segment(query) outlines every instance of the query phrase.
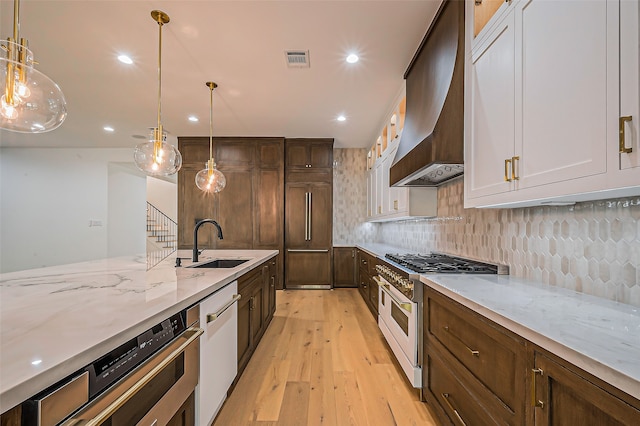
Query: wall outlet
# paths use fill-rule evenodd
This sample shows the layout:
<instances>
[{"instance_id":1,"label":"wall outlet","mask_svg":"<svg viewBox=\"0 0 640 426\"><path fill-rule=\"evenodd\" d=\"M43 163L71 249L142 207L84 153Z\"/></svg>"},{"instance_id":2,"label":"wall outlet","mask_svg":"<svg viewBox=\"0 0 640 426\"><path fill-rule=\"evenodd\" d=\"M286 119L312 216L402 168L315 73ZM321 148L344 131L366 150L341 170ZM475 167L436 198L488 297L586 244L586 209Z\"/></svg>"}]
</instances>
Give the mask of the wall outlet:
<instances>
[{"instance_id":1,"label":"wall outlet","mask_svg":"<svg viewBox=\"0 0 640 426\"><path fill-rule=\"evenodd\" d=\"M89 227L101 227L102 225L102 221L98 220L89 220Z\"/></svg>"}]
</instances>

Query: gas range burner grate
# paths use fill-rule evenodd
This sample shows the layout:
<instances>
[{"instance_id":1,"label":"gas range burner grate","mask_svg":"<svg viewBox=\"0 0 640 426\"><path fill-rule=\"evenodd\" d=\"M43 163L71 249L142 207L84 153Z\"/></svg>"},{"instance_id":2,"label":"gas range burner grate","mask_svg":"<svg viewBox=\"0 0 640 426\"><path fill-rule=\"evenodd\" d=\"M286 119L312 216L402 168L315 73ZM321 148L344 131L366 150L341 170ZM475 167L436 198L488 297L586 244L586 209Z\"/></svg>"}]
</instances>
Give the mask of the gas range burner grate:
<instances>
[{"instance_id":1,"label":"gas range burner grate","mask_svg":"<svg viewBox=\"0 0 640 426\"><path fill-rule=\"evenodd\" d=\"M498 274L498 266L476 261L459 258L441 254L433 253L424 255L418 254L385 254L386 258L406 268L419 273L441 273L460 274L464 273L477 274Z\"/></svg>"}]
</instances>

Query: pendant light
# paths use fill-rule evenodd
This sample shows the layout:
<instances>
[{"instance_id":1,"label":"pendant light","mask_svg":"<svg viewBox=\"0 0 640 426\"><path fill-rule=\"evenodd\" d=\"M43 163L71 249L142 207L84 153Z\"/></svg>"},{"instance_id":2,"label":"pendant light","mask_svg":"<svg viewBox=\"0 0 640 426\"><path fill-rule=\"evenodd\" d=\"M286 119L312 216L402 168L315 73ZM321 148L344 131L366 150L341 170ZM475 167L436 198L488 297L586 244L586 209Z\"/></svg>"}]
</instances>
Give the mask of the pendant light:
<instances>
[{"instance_id":1,"label":"pendant light","mask_svg":"<svg viewBox=\"0 0 640 426\"><path fill-rule=\"evenodd\" d=\"M196 186L206 193L217 193L223 190L226 185L226 179L223 173L217 170L213 157L213 127L212 123L213 117L213 90L218 87L216 83L212 82L207 82L206 85L210 90L210 158L205 164L205 168L197 173L195 178Z\"/></svg>"},{"instance_id":2,"label":"pendant light","mask_svg":"<svg viewBox=\"0 0 640 426\"><path fill-rule=\"evenodd\" d=\"M67 114L65 98L59 86L44 74L34 68L34 57L28 46L28 40L19 37L19 12L20 8L19 0L14 0L13 36L0 42L0 129L23 133L40 133L54 130L62 124Z\"/></svg>"},{"instance_id":3,"label":"pendant light","mask_svg":"<svg viewBox=\"0 0 640 426\"><path fill-rule=\"evenodd\" d=\"M165 13L158 10L151 11L151 17L159 24L159 42L158 65L158 98L157 121L157 127L151 129L149 141L137 145L134 152L134 160L137 167L148 175L155 176L168 176L174 174L181 168L182 162L182 157L177 148L166 142L166 132L164 132L161 122L161 63L162 41L162 26L170 21L169 16Z\"/></svg>"}]
</instances>

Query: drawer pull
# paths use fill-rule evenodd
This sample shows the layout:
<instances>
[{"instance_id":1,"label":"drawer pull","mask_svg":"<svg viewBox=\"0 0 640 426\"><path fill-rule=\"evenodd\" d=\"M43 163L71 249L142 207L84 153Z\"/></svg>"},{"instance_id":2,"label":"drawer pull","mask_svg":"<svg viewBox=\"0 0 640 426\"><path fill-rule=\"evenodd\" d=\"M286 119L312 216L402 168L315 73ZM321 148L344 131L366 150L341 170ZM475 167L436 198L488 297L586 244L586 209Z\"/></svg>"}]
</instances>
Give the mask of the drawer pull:
<instances>
[{"instance_id":1,"label":"drawer pull","mask_svg":"<svg viewBox=\"0 0 640 426\"><path fill-rule=\"evenodd\" d=\"M544 375L544 371L542 369L538 368L534 368L533 370L532 368L531 389L532 401L532 405L535 409L535 407L544 408L544 402L541 401L536 398L536 375L538 374L542 376Z\"/></svg>"},{"instance_id":2,"label":"drawer pull","mask_svg":"<svg viewBox=\"0 0 640 426\"><path fill-rule=\"evenodd\" d=\"M453 411L460 423L464 426L466 426L466 424L459 413L453 406L449 400L449 396L451 396L447 393L443 393L441 394L449 409Z\"/></svg>"},{"instance_id":3,"label":"drawer pull","mask_svg":"<svg viewBox=\"0 0 640 426\"><path fill-rule=\"evenodd\" d=\"M444 326L443 329L459 342L474 356L479 357L480 353L476 350L474 350L469 347L457 336L451 332L448 326Z\"/></svg>"}]
</instances>

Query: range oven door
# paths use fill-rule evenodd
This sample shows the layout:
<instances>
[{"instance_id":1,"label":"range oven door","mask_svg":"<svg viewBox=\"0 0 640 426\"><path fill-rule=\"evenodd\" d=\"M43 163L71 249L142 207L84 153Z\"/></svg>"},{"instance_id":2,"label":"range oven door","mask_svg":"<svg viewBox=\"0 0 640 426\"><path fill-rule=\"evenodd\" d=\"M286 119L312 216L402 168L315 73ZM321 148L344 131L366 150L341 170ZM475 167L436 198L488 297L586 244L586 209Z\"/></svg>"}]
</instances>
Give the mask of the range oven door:
<instances>
[{"instance_id":1,"label":"range oven door","mask_svg":"<svg viewBox=\"0 0 640 426\"><path fill-rule=\"evenodd\" d=\"M395 356L412 385L417 388L422 388L422 377L421 368L418 364L418 305L408 299L393 287L382 277L378 276L373 278L377 283L379 292L378 321L379 327Z\"/></svg>"}]
</instances>

